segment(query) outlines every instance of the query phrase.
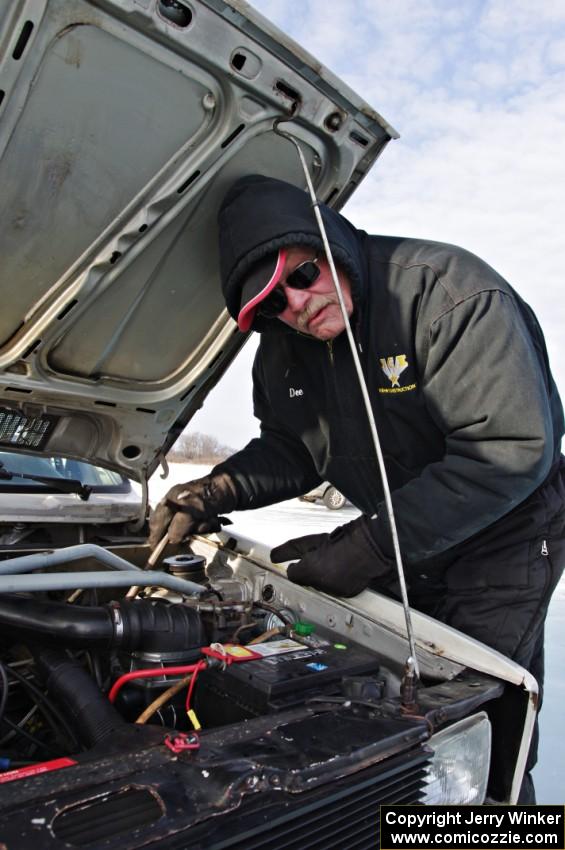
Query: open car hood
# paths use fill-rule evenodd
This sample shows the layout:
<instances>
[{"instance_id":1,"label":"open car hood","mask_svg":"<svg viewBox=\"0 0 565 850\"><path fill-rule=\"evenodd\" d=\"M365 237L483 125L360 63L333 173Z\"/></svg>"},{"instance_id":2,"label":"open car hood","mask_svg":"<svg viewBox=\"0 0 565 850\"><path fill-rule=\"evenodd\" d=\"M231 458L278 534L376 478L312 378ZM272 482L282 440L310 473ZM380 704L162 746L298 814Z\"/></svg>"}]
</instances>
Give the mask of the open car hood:
<instances>
[{"instance_id":1,"label":"open car hood","mask_svg":"<svg viewBox=\"0 0 565 850\"><path fill-rule=\"evenodd\" d=\"M343 204L396 131L316 61L244 3L219 0L5 0L0 5L0 55L2 228L0 232L2 307L0 314L0 446L85 458L139 480L151 474L245 341L226 311L220 290L216 214L229 184L244 173L261 172L304 186L304 177L293 145L273 132L274 119L288 116L284 128L302 142L319 197L337 208Z\"/></svg>"}]
</instances>

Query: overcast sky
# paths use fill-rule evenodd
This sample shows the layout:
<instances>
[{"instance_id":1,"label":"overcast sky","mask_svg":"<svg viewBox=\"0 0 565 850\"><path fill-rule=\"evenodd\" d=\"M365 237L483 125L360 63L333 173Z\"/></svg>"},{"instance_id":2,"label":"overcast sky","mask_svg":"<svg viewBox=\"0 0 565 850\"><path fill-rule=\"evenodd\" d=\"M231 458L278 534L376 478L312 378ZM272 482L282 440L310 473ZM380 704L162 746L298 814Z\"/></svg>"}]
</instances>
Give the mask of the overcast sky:
<instances>
[{"instance_id":1,"label":"overcast sky","mask_svg":"<svg viewBox=\"0 0 565 850\"><path fill-rule=\"evenodd\" d=\"M565 0L340 0L301 0L255 0L253 6L344 80L402 134L400 140L392 141L343 212L356 225L371 232L429 238L459 244L481 256L502 274L534 308L544 328L556 379L565 393L564 333L565 215ZM205 431L237 449L258 431L252 418L250 372L253 346L250 342L189 428Z\"/></svg>"}]
</instances>

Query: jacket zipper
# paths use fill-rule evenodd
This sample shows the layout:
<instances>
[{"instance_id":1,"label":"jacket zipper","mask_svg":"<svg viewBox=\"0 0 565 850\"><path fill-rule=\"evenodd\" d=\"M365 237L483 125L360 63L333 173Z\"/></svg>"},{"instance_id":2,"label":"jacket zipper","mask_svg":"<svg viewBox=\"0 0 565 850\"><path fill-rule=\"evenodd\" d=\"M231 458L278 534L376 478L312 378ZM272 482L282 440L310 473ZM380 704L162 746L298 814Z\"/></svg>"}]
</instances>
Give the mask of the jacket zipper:
<instances>
[{"instance_id":1,"label":"jacket zipper","mask_svg":"<svg viewBox=\"0 0 565 850\"><path fill-rule=\"evenodd\" d=\"M333 339L329 339L327 342L328 349L330 362L333 368L334 364L333 342Z\"/></svg>"},{"instance_id":2,"label":"jacket zipper","mask_svg":"<svg viewBox=\"0 0 565 850\"><path fill-rule=\"evenodd\" d=\"M548 551L547 542L548 541L544 540L542 541L541 554L541 555L547 557L549 553Z\"/></svg>"}]
</instances>

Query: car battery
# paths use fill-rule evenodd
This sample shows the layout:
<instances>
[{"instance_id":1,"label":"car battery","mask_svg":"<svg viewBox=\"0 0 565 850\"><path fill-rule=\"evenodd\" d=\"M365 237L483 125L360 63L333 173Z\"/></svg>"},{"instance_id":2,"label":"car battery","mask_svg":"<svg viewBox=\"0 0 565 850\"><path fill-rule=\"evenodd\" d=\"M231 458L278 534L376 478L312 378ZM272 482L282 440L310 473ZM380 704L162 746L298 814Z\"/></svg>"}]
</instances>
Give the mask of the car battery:
<instances>
[{"instance_id":1,"label":"car battery","mask_svg":"<svg viewBox=\"0 0 565 850\"><path fill-rule=\"evenodd\" d=\"M197 714L203 725L216 726L271 713L295 706L312 697L341 693L340 684L344 677L378 675L379 663L377 656L369 650L350 642L316 635L278 640L247 647L260 657L242 663L232 664L222 670L217 668L203 671L199 676L195 694Z\"/></svg>"}]
</instances>

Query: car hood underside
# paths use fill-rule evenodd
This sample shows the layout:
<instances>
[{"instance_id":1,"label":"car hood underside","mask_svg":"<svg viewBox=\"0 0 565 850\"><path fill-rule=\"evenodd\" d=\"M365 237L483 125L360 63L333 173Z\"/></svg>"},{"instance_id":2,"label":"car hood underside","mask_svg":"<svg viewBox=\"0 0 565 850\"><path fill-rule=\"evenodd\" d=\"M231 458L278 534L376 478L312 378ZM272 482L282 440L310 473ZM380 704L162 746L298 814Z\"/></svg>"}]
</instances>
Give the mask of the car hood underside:
<instances>
[{"instance_id":1,"label":"car hood underside","mask_svg":"<svg viewBox=\"0 0 565 850\"><path fill-rule=\"evenodd\" d=\"M187 4L158 0L38 0L5 5L0 30L5 49L0 62L1 91L0 168L2 190L0 360L0 446L89 459L139 480L151 474L245 340L225 311L220 289L216 216L221 199L231 183L245 173L260 172L304 186L304 177L294 146L274 131L274 120L286 116L284 128L300 142L320 198L338 208L343 204L396 131L340 81L245 4L208 0Z\"/></svg>"}]
</instances>

